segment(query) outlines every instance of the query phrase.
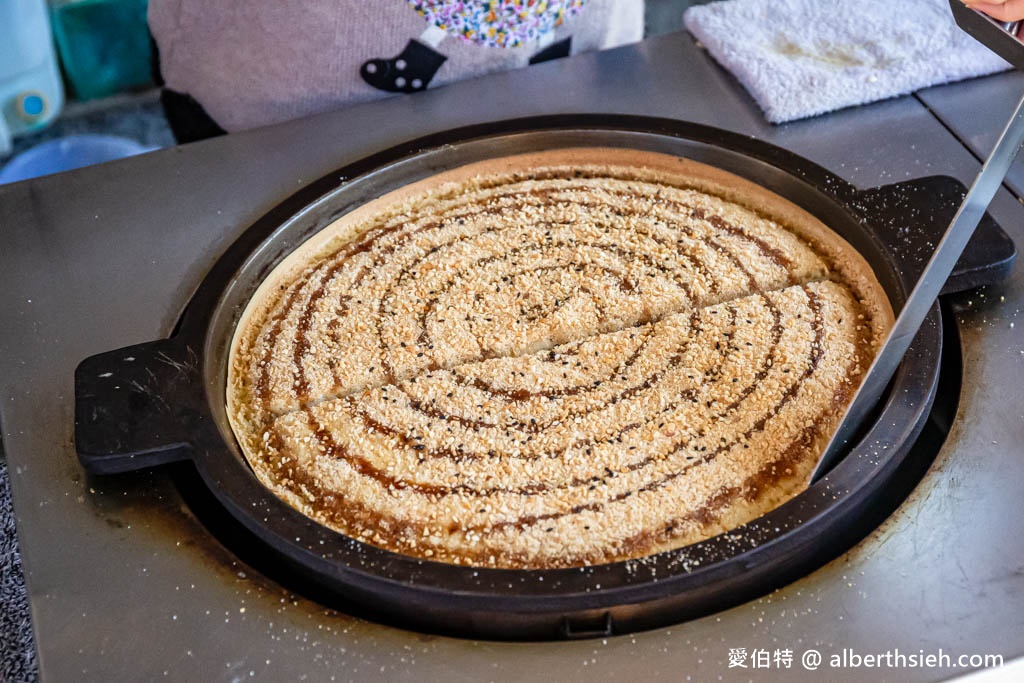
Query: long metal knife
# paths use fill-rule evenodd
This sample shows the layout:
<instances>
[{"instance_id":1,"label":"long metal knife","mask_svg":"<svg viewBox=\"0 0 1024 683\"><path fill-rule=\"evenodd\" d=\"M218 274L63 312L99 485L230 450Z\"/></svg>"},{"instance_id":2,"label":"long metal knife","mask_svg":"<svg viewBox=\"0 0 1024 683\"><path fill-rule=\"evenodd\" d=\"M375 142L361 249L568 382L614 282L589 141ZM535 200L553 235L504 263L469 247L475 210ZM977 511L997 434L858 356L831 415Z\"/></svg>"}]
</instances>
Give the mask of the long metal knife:
<instances>
[{"instance_id":1,"label":"long metal knife","mask_svg":"<svg viewBox=\"0 0 1024 683\"><path fill-rule=\"evenodd\" d=\"M917 332L993 198L1024 141L1024 97L1022 97L1003 132L968 192L898 316L892 329L872 364L811 476L811 484L825 475L847 449L866 418L880 399Z\"/></svg>"}]
</instances>

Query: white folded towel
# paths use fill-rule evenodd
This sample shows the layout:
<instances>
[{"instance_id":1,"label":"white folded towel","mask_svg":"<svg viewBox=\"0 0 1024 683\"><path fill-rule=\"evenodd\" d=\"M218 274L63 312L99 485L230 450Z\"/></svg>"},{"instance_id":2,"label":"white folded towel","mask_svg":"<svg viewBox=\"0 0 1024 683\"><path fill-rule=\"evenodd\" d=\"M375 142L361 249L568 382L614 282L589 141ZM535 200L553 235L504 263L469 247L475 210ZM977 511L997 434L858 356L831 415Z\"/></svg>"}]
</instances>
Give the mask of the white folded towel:
<instances>
[{"instance_id":1,"label":"white folded towel","mask_svg":"<svg viewBox=\"0 0 1024 683\"><path fill-rule=\"evenodd\" d=\"M946 0L727 0L689 8L684 15L685 25L719 63L732 72L754 97L771 123L780 123L908 93L929 86L989 74L1008 68L1008 64L957 27Z\"/></svg>"}]
</instances>

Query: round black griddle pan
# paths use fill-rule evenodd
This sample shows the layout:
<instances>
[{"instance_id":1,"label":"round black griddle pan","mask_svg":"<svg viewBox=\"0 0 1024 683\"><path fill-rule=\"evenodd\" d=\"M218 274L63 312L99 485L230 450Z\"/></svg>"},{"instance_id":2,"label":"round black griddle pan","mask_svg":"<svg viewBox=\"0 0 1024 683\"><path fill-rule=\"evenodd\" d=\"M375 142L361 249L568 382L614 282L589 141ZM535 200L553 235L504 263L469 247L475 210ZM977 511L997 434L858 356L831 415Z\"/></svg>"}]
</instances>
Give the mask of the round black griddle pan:
<instances>
[{"instance_id":1,"label":"round black griddle pan","mask_svg":"<svg viewBox=\"0 0 1024 683\"><path fill-rule=\"evenodd\" d=\"M437 632L504 639L551 639L609 635L659 626L720 610L765 593L833 558L857 538L849 533L895 483L932 406L938 384L943 335L939 307L934 307L902 364L875 419L848 455L822 480L778 509L729 533L638 561L556 570L507 570L454 566L401 555L361 543L312 521L273 495L256 479L235 441L225 413L226 363L235 324L253 293L275 265L316 232L355 207L396 188L453 167L488 158L562 147L614 146L673 154L721 168L764 186L814 214L859 250L870 263L897 311L964 193L954 178L932 177L861 191L808 160L758 140L705 126L665 119L610 115L576 115L520 119L457 129L408 142L339 169L297 192L253 225L216 262L191 299L173 337L87 358L76 370L76 446L82 466L96 474L117 473L189 459L218 503L304 581L394 624ZM1009 271L1016 253L1012 242L987 216L943 291L958 291L997 281Z\"/></svg>"}]
</instances>

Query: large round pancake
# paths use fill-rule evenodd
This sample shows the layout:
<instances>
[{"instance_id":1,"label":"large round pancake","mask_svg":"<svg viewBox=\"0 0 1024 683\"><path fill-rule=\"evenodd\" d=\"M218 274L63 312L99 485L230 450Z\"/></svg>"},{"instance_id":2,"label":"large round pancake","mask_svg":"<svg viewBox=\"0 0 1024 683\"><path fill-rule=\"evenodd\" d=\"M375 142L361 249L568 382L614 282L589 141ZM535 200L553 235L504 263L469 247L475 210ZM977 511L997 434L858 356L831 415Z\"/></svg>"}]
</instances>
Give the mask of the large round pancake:
<instances>
[{"instance_id":1,"label":"large round pancake","mask_svg":"<svg viewBox=\"0 0 1024 683\"><path fill-rule=\"evenodd\" d=\"M449 562L514 567L565 566L637 557L700 540L752 519L797 494L893 317L886 296L861 256L813 216L767 190L728 173L684 159L635 150L574 148L498 159L459 168L391 192L339 219L290 255L262 284L241 318L230 351L227 409L238 441L258 477L271 490L317 521L381 547ZM799 361L824 353L832 374L809 373L785 405L796 402L814 429L779 426L779 435L746 452L729 466L729 450L712 459L712 467L689 468L656 449L643 456L677 469L670 499L606 488L602 492L643 502L644 515L617 504L594 520L596 500L573 498L546 503L537 494L505 501L499 511L466 516L465 507L478 491L463 498L420 478L440 475L423 465L380 479L379 473L409 460L420 465L420 443L380 440L382 423L353 421L357 406L435 383L451 372L495 372L532 363L559 345L608 342L624 334L661 328L729 306L792 298L801 285L827 281L828 311L840 311L820 333L817 352L807 345L783 359L792 373L803 376ZM360 292L357 276L343 280L361 258L383 272L402 257L422 268L422 253L455 254L444 266L466 266L483 284L441 310L459 312L468 320L497 318L491 327L460 329L427 324L410 314L386 336L363 325L376 313L429 299L431 271L399 270L389 277L407 287L396 303L368 296L363 311L338 313L326 303ZM494 491L495 472L511 477L503 486L536 487L558 479L558 469L530 474L508 470L509 454L492 448L451 459L454 477L471 461L476 479ZM482 288L511 283L542 302L546 287L558 292L535 326L520 321L498 291L481 297ZM538 241L534 248L555 276L530 280L506 256L550 228L556 210L565 243ZM459 232L455 216L476 198L496 211ZM561 527L540 525L558 504L583 508ZM466 243L498 265L490 275L455 250ZM546 199L518 209L496 193L510 189ZM543 456L572 470L572 453L552 442ZM349 347L330 337L347 319L358 331ZM530 394L528 387L508 385L498 393L511 403ZM628 287L605 287L608 272L628 272ZM589 287L568 316L564 297ZM650 467L630 470L635 484L643 489ZM749 398L767 390L769 373L758 379L766 388L743 386ZM717 391L714 380L675 391ZM679 338L679 344L697 349L706 340ZM665 249L667 233L678 234L676 250ZM776 423L767 419L758 434L771 432ZM592 417L589 433L600 431L601 420ZM761 337L748 342L768 354ZM666 417L648 406L647 418ZM436 430L448 430L444 420L434 420ZM356 474L377 473L361 484ZM429 223L430 211L447 219ZM350 439L342 450L334 439ZM601 264L592 276L585 266Z\"/></svg>"}]
</instances>

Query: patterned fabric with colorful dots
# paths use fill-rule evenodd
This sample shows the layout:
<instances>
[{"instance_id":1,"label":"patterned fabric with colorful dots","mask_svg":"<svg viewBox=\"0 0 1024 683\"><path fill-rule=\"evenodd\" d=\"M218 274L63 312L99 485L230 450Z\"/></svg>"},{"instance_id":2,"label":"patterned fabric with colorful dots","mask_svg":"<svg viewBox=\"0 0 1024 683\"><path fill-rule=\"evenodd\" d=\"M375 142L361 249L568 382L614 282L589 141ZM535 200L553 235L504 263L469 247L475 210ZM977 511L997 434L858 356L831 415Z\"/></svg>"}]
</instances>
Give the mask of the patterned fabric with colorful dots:
<instances>
[{"instance_id":1,"label":"patterned fabric with colorful dots","mask_svg":"<svg viewBox=\"0 0 1024 683\"><path fill-rule=\"evenodd\" d=\"M577 13L586 0L495 0L491 1L475 0L464 1L444 0L407 0L427 21L448 33L483 46L498 47L515 47L532 42L561 24L567 18Z\"/></svg>"}]
</instances>

